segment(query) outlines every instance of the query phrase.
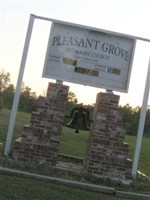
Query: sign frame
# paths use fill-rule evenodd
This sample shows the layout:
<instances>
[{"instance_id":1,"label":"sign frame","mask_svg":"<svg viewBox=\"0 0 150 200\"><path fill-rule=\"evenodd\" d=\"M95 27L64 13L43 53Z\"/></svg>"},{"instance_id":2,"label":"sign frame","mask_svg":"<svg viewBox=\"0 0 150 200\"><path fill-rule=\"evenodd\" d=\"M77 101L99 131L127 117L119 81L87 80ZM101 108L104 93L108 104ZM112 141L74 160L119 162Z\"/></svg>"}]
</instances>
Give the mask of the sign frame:
<instances>
[{"instance_id":1,"label":"sign frame","mask_svg":"<svg viewBox=\"0 0 150 200\"><path fill-rule=\"evenodd\" d=\"M20 68L19 70L17 83L16 90L14 98L10 117L7 135L4 152L4 156L8 156L10 152L13 134L16 117L19 102L21 91L21 84L22 84L25 67L28 54L28 49L29 49L32 32L33 27L35 18L36 19L38 19L46 21L56 22L60 22L61 21L50 18L39 16L32 14L30 14L30 16L26 35L20 64ZM141 147L141 145L143 133L145 121L147 103L148 101L150 85L150 58L149 56L149 61L147 75L147 79L145 85L145 91L143 97L143 101L140 115L138 132L137 136L137 140L134 157L132 168L132 178L136 178L138 164ZM100 29L92 28L94 30L98 30L102 32L106 32L110 34L114 34L124 36L126 36L135 40L139 40L143 41L150 42L150 39L125 34L121 33L117 33L117 32ZM86 28L88 27L86 26L81 26ZM132 61L133 63L133 59L132 57ZM76 25L79 26L80 28L80 25ZM131 75L131 70L130 73Z\"/></svg>"}]
</instances>

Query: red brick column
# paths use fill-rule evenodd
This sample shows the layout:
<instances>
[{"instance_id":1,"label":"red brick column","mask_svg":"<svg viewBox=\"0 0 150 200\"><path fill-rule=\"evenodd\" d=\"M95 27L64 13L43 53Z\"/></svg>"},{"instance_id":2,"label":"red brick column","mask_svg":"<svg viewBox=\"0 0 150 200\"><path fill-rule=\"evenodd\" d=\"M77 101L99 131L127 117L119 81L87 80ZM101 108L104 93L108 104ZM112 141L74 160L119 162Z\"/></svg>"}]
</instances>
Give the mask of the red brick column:
<instances>
[{"instance_id":1,"label":"red brick column","mask_svg":"<svg viewBox=\"0 0 150 200\"><path fill-rule=\"evenodd\" d=\"M121 125L122 121L122 115L118 108L119 96L113 94L103 93L99 93L97 96L96 104L94 112L94 121L91 127L90 136L88 144L87 149L85 160L85 167L87 172L98 177L108 177L112 179L119 179L123 180L131 178L131 172L132 162L128 158L129 148L128 144L124 143L125 132Z\"/></svg>"},{"instance_id":2,"label":"red brick column","mask_svg":"<svg viewBox=\"0 0 150 200\"><path fill-rule=\"evenodd\" d=\"M31 116L31 120L29 125L25 125L23 128L22 136L15 141L13 151L13 156L15 160L28 161L35 162L41 164L46 164L55 165L57 160L57 155L59 147L60 139L62 128L61 124L62 124L64 117L65 106L66 106L69 87L61 84L49 83L47 93L47 97L40 101L37 112L32 112Z\"/></svg>"}]
</instances>

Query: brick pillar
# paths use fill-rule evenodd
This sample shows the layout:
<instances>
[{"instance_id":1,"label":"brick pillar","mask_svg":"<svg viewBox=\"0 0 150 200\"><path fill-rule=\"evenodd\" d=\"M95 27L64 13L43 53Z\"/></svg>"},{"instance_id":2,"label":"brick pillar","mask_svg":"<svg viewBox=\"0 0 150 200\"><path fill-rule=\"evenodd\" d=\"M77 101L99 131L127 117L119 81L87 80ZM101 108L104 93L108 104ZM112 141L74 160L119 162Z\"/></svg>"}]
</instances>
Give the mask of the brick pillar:
<instances>
[{"instance_id":1,"label":"brick pillar","mask_svg":"<svg viewBox=\"0 0 150 200\"><path fill-rule=\"evenodd\" d=\"M90 135L87 148L85 159L85 167L87 172L98 177L108 177L112 179L117 179L126 180L131 178L131 172L132 162L128 159L129 147L127 143L124 144L125 132L121 125L122 121L122 114L118 108L119 96L117 95L105 93L98 93L94 113L94 121L91 127Z\"/></svg>"},{"instance_id":2,"label":"brick pillar","mask_svg":"<svg viewBox=\"0 0 150 200\"><path fill-rule=\"evenodd\" d=\"M64 117L64 112L67 101L68 89L70 87L55 83L49 83L46 98L43 98L39 104L37 112L32 112L30 124L23 127L22 136L15 141L13 151L13 156L15 160L29 161L41 164L46 164L55 165L57 160L57 155L59 147L60 139L62 128L61 124L62 124Z\"/></svg>"}]
</instances>

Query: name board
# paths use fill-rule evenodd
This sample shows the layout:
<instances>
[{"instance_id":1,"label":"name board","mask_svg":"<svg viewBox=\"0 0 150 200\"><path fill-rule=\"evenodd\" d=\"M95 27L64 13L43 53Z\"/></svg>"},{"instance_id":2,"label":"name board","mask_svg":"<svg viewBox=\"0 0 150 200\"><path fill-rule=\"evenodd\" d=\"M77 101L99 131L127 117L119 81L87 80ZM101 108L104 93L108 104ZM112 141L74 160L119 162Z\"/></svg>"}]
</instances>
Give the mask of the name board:
<instances>
[{"instance_id":1,"label":"name board","mask_svg":"<svg viewBox=\"0 0 150 200\"><path fill-rule=\"evenodd\" d=\"M48 78L85 85L91 86L124 92L127 92L129 83L130 76L133 57L135 45L134 39L127 37L122 36L118 34L117 35L81 27L74 25L53 22L50 34L47 50L43 72L43 77Z\"/></svg>"}]
</instances>

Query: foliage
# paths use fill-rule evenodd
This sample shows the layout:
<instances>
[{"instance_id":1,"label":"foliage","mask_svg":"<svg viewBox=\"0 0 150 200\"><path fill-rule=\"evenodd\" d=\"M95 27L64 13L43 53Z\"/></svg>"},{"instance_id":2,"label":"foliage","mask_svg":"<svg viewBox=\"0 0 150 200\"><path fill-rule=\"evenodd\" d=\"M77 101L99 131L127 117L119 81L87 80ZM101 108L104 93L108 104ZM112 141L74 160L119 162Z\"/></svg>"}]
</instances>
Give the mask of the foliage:
<instances>
[{"instance_id":1,"label":"foliage","mask_svg":"<svg viewBox=\"0 0 150 200\"><path fill-rule=\"evenodd\" d=\"M31 112L36 110L38 105L38 98L36 97L36 93L31 91L31 88L27 86L24 85L24 82L22 85L20 99L19 106L19 110L25 112Z\"/></svg>"},{"instance_id":2,"label":"foliage","mask_svg":"<svg viewBox=\"0 0 150 200\"><path fill-rule=\"evenodd\" d=\"M6 90L10 83L10 73L8 72L6 73L2 71L1 73L0 71L0 111L3 107L3 103L4 105L5 99L3 97L3 93L5 90L5 88Z\"/></svg>"},{"instance_id":3,"label":"foliage","mask_svg":"<svg viewBox=\"0 0 150 200\"><path fill-rule=\"evenodd\" d=\"M69 91L68 96L68 100L67 98L68 102L74 103L72 104L77 104L78 102L78 101L75 94L73 92Z\"/></svg>"},{"instance_id":4,"label":"foliage","mask_svg":"<svg viewBox=\"0 0 150 200\"><path fill-rule=\"evenodd\" d=\"M119 108L120 110L123 114L123 126L126 130L127 134L132 135L136 135L138 127L140 114L141 109L138 105L137 107L133 108L128 104L124 105L126 106L120 106ZM145 135L149 135L150 137L150 109L148 106L147 112L146 119L145 123L144 132Z\"/></svg>"},{"instance_id":5,"label":"foliage","mask_svg":"<svg viewBox=\"0 0 150 200\"><path fill-rule=\"evenodd\" d=\"M145 135L149 135L150 137L150 106L149 106L147 111L145 123L144 131Z\"/></svg>"},{"instance_id":6,"label":"foliage","mask_svg":"<svg viewBox=\"0 0 150 200\"><path fill-rule=\"evenodd\" d=\"M4 91L9 85L10 83L10 73L9 72L5 73L3 70L1 73L0 71L0 92Z\"/></svg>"},{"instance_id":7,"label":"foliage","mask_svg":"<svg viewBox=\"0 0 150 200\"><path fill-rule=\"evenodd\" d=\"M37 97L35 92L32 92L30 87L26 86L24 82L23 82L21 87L21 91L19 103L18 107L19 111L27 112L31 113L33 111L37 110L38 105L41 100L44 97L40 96ZM10 74L9 72L5 73L6 72L1 72L0 75L1 80L0 84L1 94L0 100L1 106L0 104L0 109L5 108L11 109L14 97L15 92L15 88L13 84L10 84ZM69 91L68 96L68 101L66 109L66 110L67 115L71 110L77 103L78 101L75 94L73 92Z\"/></svg>"},{"instance_id":8,"label":"foliage","mask_svg":"<svg viewBox=\"0 0 150 200\"><path fill-rule=\"evenodd\" d=\"M3 105L3 99L1 95L0 97L0 111L2 109Z\"/></svg>"},{"instance_id":9,"label":"foliage","mask_svg":"<svg viewBox=\"0 0 150 200\"><path fill-rule=\"evenodd\" d=\"M4 107L9 108L7 109L11 109L14 96L15 89L13 85L11 83L9 86L5 88L2 92L3 106Z\"/></svg>"},{"instance_id":10,"label":"foliage","mask_svg":"<svg viewBox=\"0 0 150 200\"><path fill-rule=\"evenodd\" d=\"M140 112L141 108L137 106L136 108L132 108L129 104L124 105L126 106L120 106L119 108L120 110L123 114L123 126L126 130L127 134L132 135L136 135L138 127ZM31 88L27 86L23 83L21 88L21 92L20 97L18 110L21 111L30 113L37 110L39 102L45 97L38 96L37 97L35 92L32 92ZM0 109L4 108L11 109L15 91L15 89L14 85L10 83L10 73L1 72L0 75L0 95L1 93L0 100ZM78 101L75 94L73 92L69 91L68 96L67 103L65 111L65 116L70 116L70 114L71 110L75 107L82 106L90 111L90 119L92 119L93 109L94 109L94 105L88 105L78 104ZM144 130L144 134L148 136L150 136L150 107L148 107L147 113ZM68 121L65 117L65 119L63 125L65 125Z\"/></svg>"},{"instance_id":11,"label":"foliage","mask_svg":"<svg viewBox=\"0 0 150 200\"><path fill-rule=\"evenodd\" d=\"M6 72L1 72L0 75L1 80L0 81L0 91L1 95L0 100L1 106L0 104L0 109L5 108L11 109L14 97L15 92L15 88L13 84L10 84L10 74L9 72L5 73ZM20 97L18 109L21 111L26 112L31 112L37 109L38 102L38 98L35 93L31 91L31 88L30 88L23 83L21 88L21 92Z\"/></svg>"}]
</instances>

